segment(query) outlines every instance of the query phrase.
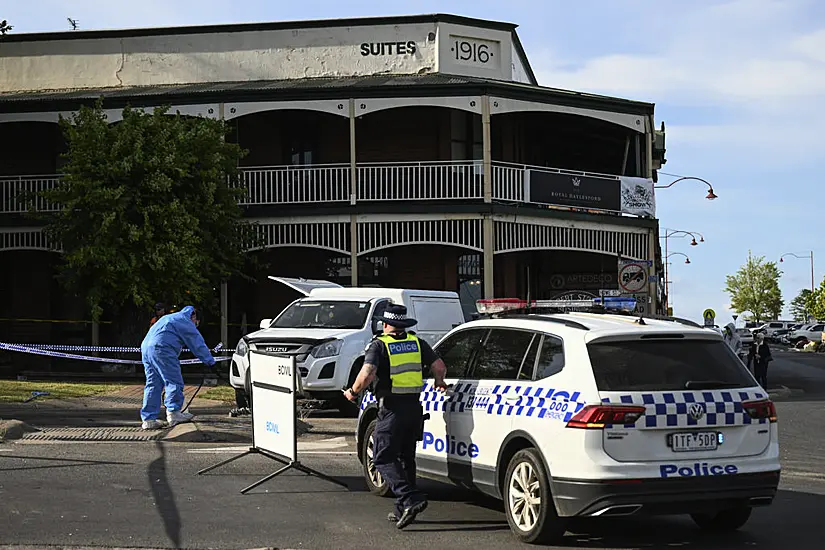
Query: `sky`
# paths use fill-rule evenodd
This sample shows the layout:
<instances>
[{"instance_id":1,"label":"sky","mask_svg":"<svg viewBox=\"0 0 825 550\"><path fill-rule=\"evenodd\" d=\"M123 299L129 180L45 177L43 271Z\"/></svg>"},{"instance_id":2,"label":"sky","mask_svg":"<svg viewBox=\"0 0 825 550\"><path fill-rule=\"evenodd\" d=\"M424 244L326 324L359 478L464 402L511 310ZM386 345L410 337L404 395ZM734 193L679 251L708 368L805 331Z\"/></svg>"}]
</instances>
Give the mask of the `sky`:
<instances>
[{"instance_id":1,"label":"sky","mask_svg":"<svg viewBox=\"0 0 825 550\"><path fill-rule=\"evenodd\" d=\"M447 0L407 2L316 0L289 2L281 0L143 0L125 5L109 0L0 0L0 19L8 19L15 33L69 29L68 16L83 30L132 27L188 25L430 13L440 12L514 23L540 85L611 95L654 103L657 127L664 121L667 133L667 162L660 173L659 186L682 176L696 176L712 182L718 200L706 201L707 187L689 179L657 192L657 213L662 229L700 232L706 242L689 247L690 238L668 238L668 251L688 254L689 266L679 254L671 256L671 304L676 315L699 320L705 308L715 309L720 326L731 321L730 298L724 291L726 275L735 273L751 253L777 263L782 254L814 255L816 286L825 275L825 250L816 246L825 238L818 223L822 204L817 190L825 184L825 5L821 0L753 0L669 2L658 0L510 0L505 2ZM778 266L784 272L779 284L787 306L802 288L811 288L810 260L790 257Z\"/></svg>"}]
</instances>

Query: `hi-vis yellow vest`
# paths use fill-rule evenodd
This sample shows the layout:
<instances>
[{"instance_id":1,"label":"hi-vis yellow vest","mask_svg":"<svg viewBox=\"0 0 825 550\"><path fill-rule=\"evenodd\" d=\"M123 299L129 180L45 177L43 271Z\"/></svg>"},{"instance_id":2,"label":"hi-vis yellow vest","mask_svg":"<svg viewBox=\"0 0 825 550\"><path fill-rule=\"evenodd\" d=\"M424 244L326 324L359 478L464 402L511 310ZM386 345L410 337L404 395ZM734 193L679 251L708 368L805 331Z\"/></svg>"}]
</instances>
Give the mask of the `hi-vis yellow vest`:
<instances>
[{"instance_id":1,"label":"hi-vis yellow vest","mask_svg":"<svg viewBox=\"0 0 825 550\"><path fill-rule=\"evenodd\" d=\"M407 334L406 339L397 339L385 334L377 338L385 344L388 352L390 367L391 390L393 394L414 394L419 393L423 390L422 359L419 341L415 335Z\"/></svg>"}]
</instances>

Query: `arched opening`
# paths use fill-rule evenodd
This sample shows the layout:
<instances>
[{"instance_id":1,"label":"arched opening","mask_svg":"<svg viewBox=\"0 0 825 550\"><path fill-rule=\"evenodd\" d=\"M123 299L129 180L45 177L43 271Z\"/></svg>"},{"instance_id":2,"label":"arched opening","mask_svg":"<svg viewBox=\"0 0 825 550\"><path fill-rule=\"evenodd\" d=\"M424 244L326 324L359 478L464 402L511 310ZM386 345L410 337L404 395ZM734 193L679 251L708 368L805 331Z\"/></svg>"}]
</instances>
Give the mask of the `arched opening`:
<instances>
[{"instance_id":1,"label":"arched opening","mask_svg":"<svg viewBox=\"0 0 825 550\"><path fill-rule=\"evenodd\" d=\"M57 253L41 250L0 250L0 262L4 266L0 273L0 341L10 343L33 344L87 344L91 334L91 326L82 295L72 295L63 288L55 277L60 259ZM0 371L15 374L30 370L48 369L51 363L50 358L20 353L4 353L0 363Z\"/></svg>"},{"instance_id":2,"label":"arched opening","mask_svg":"<svg viewBox=\"0 0 825 550\"><path fill-rule=\"evenodd\" d=\"M6 122L0 124L0 148L3 152L3 161L0 165L0 176L34 176L53 175L59 173L64 161L60 155L66 151L66 143L59 125L51 122Z\"/></svg>"},{"instance_id":3,"label":"arched opening","mask_svg":"<svg viewBox=\"0 0 825 550\"><path fill-rule=\"evenodd\" d=\"M466 161L482 159L481 115L471 112L447 107L431 106L400 106L394 108L384 109L358 117L356 124L356 150L358 163L401 162Z\"/></svg>"},{"instance_id":4,"label":"arched opening","mask_svg":"<svg viewBox=\"0 0 825 550\"><path fill-rule=\"evenodd\" d=\"M493 116L491 124L491 147L493 160L528 165L615 175L644 176L645 148L644 135L623 126L595 118L564 113L518 111Z\"/></svg>"},{"instance_id":5,"label":"arched opening","mask_svg":"<svg viewBox=\"0 0 825 550\"><path fill-rule=\"evenodd\" d=\"M523 299L584 299L599 297L599 290L618 290L618 257L612 254L552 249L550 250L534 250L497 254L494 260L496 297L515 297Z\"/></svg>"},{"instance_id":6,"label":"arched opening","mask_svg":"<svg viewBox=\"0 0 825 550\"><path fill-rule=\"evenodd\" d=\"M234 128L229 140L250 151L240 164L244 167L299 166L307 166L323 164L349 163L349 120L344 117L318 111L306 110L272 110L243 115L232 120Z\"/></svg>"}]
</instances>

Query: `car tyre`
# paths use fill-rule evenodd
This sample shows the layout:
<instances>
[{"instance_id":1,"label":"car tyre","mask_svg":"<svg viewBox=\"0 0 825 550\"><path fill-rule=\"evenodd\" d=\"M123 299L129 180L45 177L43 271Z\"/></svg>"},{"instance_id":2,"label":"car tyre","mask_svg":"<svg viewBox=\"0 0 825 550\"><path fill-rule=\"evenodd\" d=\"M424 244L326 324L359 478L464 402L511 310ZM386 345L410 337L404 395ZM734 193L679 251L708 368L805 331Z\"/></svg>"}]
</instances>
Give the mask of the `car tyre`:
<instances>
[{"instance_id":1,"label":"car tyre","mask_svg":"<svg viewBox=\"0 0 825 550\"><path fill-rule=\"evenodd\" d=\"M505 476L503 490L505 513L512 532L522 542L533 544L548 544L560 541L566 532L566 521L557 514L547 474L538 450L531 448L527 448L517 452L509 462Z\"/></svg>"},{"instance_id":2,"label":"car tyre","mask_svg":"<svg viewBox=\"0 0 825 550\"><path fill-rule=\"evenodd\" d=\"M736 531L746 524L752 512L752 507L739 507L725 510L713 514L701 513L691 514L692 519L701 529L716 532L727 532Z\"/></svg>"},{"instance_id":3,"label":"car tyre","mask_svg":"<svg viewBox=\"0 0 825 550\"><path fill-rule=\"evenodd\" d=\"M366 483L370 492L378 496L383 497L391 496L391 491L389 485L375 468L373 461L374 440L373 435L378 421L375 419L368 425L361 443L362 449L363 462L362 467Z\"/></svg>"}]
</instances>

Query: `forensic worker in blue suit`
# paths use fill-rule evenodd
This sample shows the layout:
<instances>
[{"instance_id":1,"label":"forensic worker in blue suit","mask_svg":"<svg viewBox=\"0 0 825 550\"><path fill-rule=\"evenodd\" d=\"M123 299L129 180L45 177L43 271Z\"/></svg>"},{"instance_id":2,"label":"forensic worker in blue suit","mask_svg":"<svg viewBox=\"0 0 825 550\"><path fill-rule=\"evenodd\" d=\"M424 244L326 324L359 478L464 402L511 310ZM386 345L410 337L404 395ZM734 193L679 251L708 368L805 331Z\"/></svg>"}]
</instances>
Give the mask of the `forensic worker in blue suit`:
<instances>
[{"instance_id":1,"label":"forensic worker in blue suit","mask_svg":"<svg viewBox=\"0 0 825 550\"><path fill-rule=\"evenodd\" d=\"M216 362L198 329L200 319L199 314L193 306L186 306L181 311L163 316L152 325L141 345L142 361L145 369L146 381L143 404L141 411L142 428L146 430L164 428L164 423L158 419L161 404L162 390L166 390L165 403L168 427L193 419L191 413L181 411L184 404L184 385L179 357L183 348L187 347L204 364L210 367L214 366Z\"/></svg>"}]
</instances>

